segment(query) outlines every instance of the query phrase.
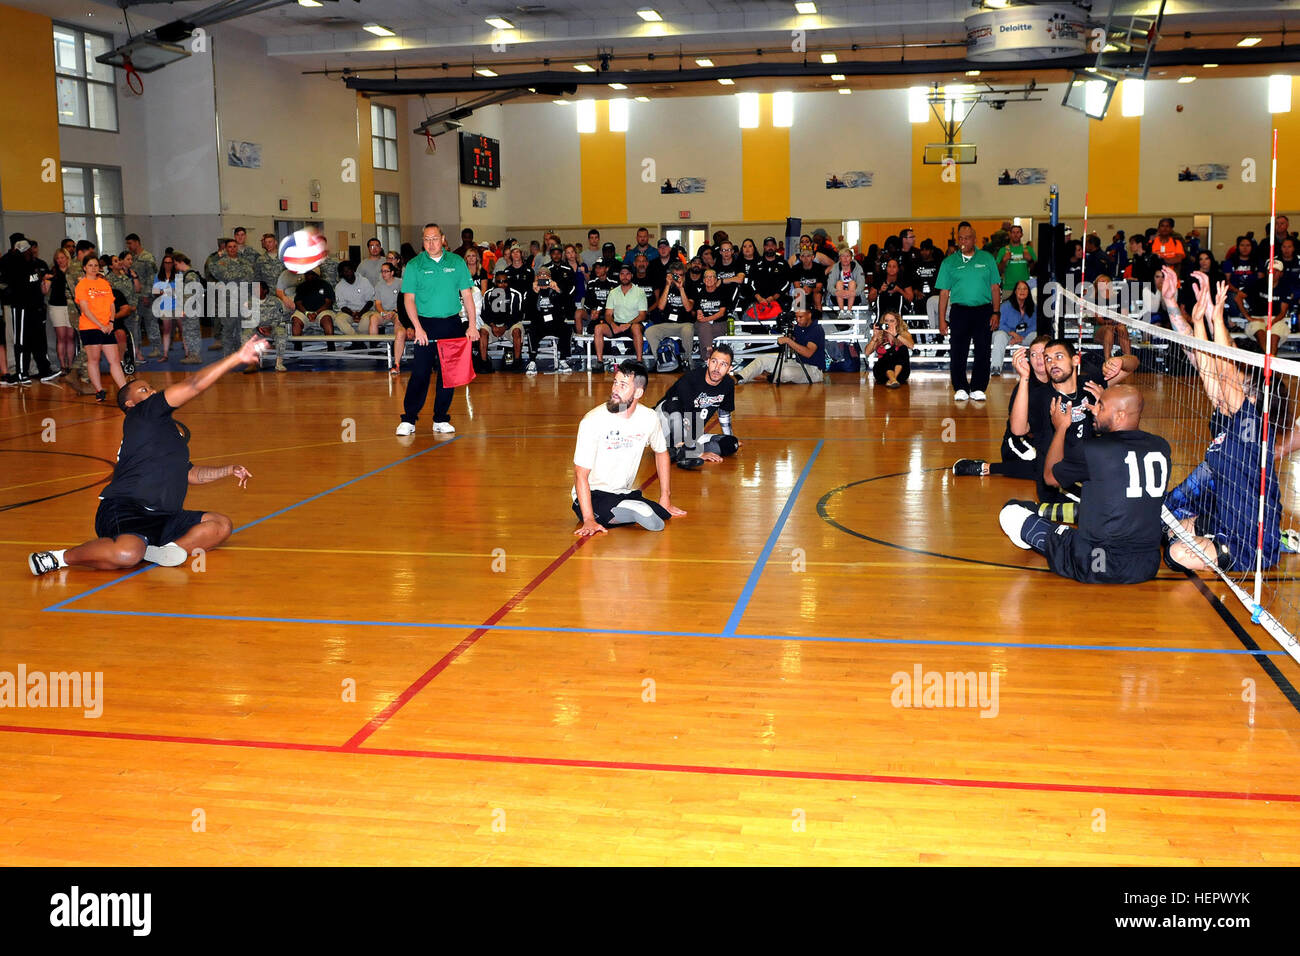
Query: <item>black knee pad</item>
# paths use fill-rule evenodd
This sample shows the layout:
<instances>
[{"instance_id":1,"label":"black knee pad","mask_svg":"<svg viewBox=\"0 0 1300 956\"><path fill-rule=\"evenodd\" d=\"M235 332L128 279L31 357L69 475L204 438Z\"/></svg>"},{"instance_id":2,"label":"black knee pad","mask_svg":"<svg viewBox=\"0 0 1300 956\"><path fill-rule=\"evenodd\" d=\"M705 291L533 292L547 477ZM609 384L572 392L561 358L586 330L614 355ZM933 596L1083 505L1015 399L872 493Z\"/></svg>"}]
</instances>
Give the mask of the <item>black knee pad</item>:
<instances>
[{"instance_id":1,"label":"black knee pad","mask_svg":"<svg viewBox=\"0 0 1300 956\"><path fill-rule=\"evenodd\" d=\"M727 457L733 455L737 452L739 445L739 441L737 437L733 435L721 435L715 439L713 443L717 449L717 453L723 457Z\"/></svg>"},{"instance_id":2,"label":"black knee pad","mask_svg":"<svg viewBox=\"0 0 1300 956\"><path fill-rule=\"evenodd\" d=\"M1171 570L1178 573L1184 573L1189 570L1173 559L1171 555L1171 550L1173 543L1178 539L1174 538L1166 538L1162 548L1162 552L1164 564Z\"/></svg>"}]
</instances>

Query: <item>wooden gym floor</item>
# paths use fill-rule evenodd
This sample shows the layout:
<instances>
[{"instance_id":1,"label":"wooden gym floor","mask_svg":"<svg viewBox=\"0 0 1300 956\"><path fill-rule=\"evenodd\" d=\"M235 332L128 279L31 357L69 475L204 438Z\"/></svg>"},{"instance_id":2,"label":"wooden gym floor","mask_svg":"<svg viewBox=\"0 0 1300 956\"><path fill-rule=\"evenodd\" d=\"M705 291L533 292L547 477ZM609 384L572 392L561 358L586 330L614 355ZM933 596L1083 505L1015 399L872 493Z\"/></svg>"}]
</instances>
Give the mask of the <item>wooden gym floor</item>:
<instances>
[{"instance_id":1,"label":"wooden gym floor","mask_svg":"<svg viewBox=\"0 0 1300 956\"><path fill-rule=\"evenodd\" d=\"M239 531L203 567L29 576L26 552L84 541L121 436L118 410L48 385L0 392L1 671L102 671L103 716L91 720L78 709L0 709L0 858L12 864L1296 864L1299 860L1300 667L1231 604L1214 600L1225 588L1170 576L1138 587L1085 587L1046 574L1042 560L1007 543L995 519L1002 501L1033 490L1009 479L953 479L955 457L997 455L1009 387L995 382L987 405L954 406L942 377L930 372L897 393L839 374L825 387L752 385L739 390L737 459L672 477L673 501L689 513L659 535L625 528L583 543L567 506L577 420L607 396L609 377L492 375L456 396L454 440L434 438L426 414L414 439L394 438L403 385L376 371L232 375L177 415L191 427L195 462L245 464L255 476L245 492L229 481L191 489L189 506L229 513ZM997 675L996 710L893 706L894 676L919 670Z\"/></svg>"}]
</instances>

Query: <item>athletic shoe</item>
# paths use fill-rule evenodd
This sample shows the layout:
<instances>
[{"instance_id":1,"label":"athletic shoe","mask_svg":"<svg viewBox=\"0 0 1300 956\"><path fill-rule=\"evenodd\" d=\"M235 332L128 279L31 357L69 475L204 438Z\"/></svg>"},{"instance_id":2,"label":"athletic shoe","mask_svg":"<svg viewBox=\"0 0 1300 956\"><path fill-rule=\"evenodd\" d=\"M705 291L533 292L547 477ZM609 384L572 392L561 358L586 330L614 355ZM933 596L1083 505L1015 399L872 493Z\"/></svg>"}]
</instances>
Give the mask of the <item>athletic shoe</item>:
<instances>
[{"instance_id":1,"label":"athletic shoe","mask_svg":"<svg viewBox=\"0 0 1300 956\"><path fill-rule=\"evenodd\" d=\"M53 371L48 375L40 377L41 382L46 383L52 383L66 374L65 370L59 369L61 370Z\"/></svg>"},{"instance_id":2,"label":"athletic shoe","mask_svg":"<svg viewBox=\"0 0 1300 956\"><path fill-rule=\"evenodd\" d=\"M59 563L57 558L49 551L32 553L28 557L29 568L33 574L38 576L59 570Z\"/></svg>"},{"instance_id":3,"label":"athletic shoe","mask_svg":"<svg viewBox=\"0 0 1300 956\"><path fill-rule=\"evenodd\" d=\"M845 308L841 308L838 313L837 317L843 319L847 319L852 318L852 313L850 309Z\"/></svg>"},{"instance_id":4,"label":"athletic shoe","mask_svg":"<svg viewBox=\"0 0 1300 956\"><path fill-rule=\"evenodd\" d=\"M901 383L896 381L892 382L886 382L885 385L886 388L896 389L901 387Z\"/></svg>"},{"instance_id":5,"label":"athletic shoe","mask_svg":"<svg viewBox=\"0 0 1300 956\"><path fill-rule=\"evenodd\" d=\"M277 358L275 365L275 372L286 372L287 369L283 361Z\"/></svg>"},{"instance_id":6,"label":"athletic shoe","mask_svg":"<svg viewBox=\"0 0 1300 956\"><path fill-rule=\"evenodd\" d=\"M981 476L984 474L983 469L987 463L985 460L964 458L957 461L953 466L952 471L955 476Z\"/></svg>"},{"instance_id":7,"label":"athletic shoe","mask_svg":"<svg viewBox=\"0 0 1300 956\"><path fill-rule=\"evenodd\" d=\"M1285 553L1300 553L1300 531L1293 529L1286 529L1281 532L1281 550Z\"/></svg>"},{"instance_id":8,"label":"athletic shoe","mask_svg":"<svg viewBox=\"0 0 1300 956\"><path fill-rule=\"evenodd\" d=\"M402 421L397 427L395 434L398 436L410 436L415 434L415 426L413 423Z\"/></svg>"},{"instance_id":9,"label":"athletic shoe","mask_svg":"<svg viewBox=\"0 0 1300 956\"><path fill-rule=\"evenodd\" d=\"M970 397L965 390L957 390L954 395L954 401L966 401Z\"/></svg>"},{"instance_id":10,"label":"athletic shoe","mask_svg":"<svg viewBox=\"0 0 1300 956\"><path fill-rule=\"evenodd\" d=\"M144 560L165 567L175 567L185 563L188 556L186 550L174 542L170 542L162 546L158 547L146 545L144 552Z\"/></svg>"},{"instance_id":11,"label":"athletic shoe","mask_svg":"<svg viewBox=\"0 0 1300 956\"><path fill-rule=\"evenodd\" d=\"M7 373L0 377L0 386L9 387L17 386L17 376L12 373Z\"/></svg>"},{"instance_id":12,"label":"athletic shoe","mask_svg":"<svg viewBox=\"0 0 1300 956\"><path fill-rule=\"evenodd\" d=\"M221 350L222 346L220 342L215 341L209 345L208 350Z\"/></svg>"},{"instance_id":13,"label":"athletic shoe","mask_svg":"<svg viewBox=\"0 0 1300 956\"><path fill-rule=\"evenodd\" d=\"M24 387L30 387L33 383L33 379L25 375L21 375L17 377L15 384Z\"/></svg>"},{"instance_id":14,"label":"athletic shoe","mask_svg":"<svg viewBox=\"0 0 1300 956\"><path fill-rule=\"evenodd\" d=\"M101 389L96 392L96 401L100 403L106 402L106 390Z\"/></svg>"},{"instance_id":15,"label":"athletic shoe","mask_svg":"<svg viewBox=\"0 0 1300 956\"><path fill-rule=\"evenodd\" d=\"M976 401L985 401L987 396L982 390L975 390L970 393L970 399Z\"/></svg>"},{"instance_id":16,"label":"athletic shoe","mask_svg":"<svg viewBox=\"0 0 1300 956\"><path fill-rule=\"evenodd\" d=\"M536 361L530 361L524 373L529 376L534 376L538 374L538 371Z\"/></svg>"},{"instance_id":17,"label":"athletic shoe","mask_svg":"<svg viewBox=\"0 0 1300 956\"><path fill-rule=\"evenodd\" d=\"M704 463L702 458L696 457L681 457L675 463L677 467L686 470L695 470L701 468Z\"/></svg>"},{"instance_id":18,"label":"athletic shoe","mask_svg":"<svg viewBox=\"0 0 1300 956\"><path fill-rule=\"evenodd\" d=\"M441 434L448 434L456 432L454 426L449 422L433 422L433 432Z\"/></svg>"},{"instance_id":19,"label":"athletic shoe","mask_svg":"<svg viewBox=\"0 0 1300 956\"><path fill-rule=\"evenodd\" d=\"M1013 544L1022 549L1029 550L1031 546L1021 537L1021 531L1027 518L1033 516L1034 512L1022 502L1017 500L1009 500L999 512L999 523L1002 529Z\"/></svg>"},{"instance_id":20,"label":"athletic shoe","mask_svg":"<svg viewBox=\"0 0 1300 956\"><path fill-rule=\"evenodd\" d=\"M567 361L561 360L558 365L557 371L562 374L572 374L574 370L572 369Z\"/></svg>"},{"instance_id":21,"label":"athletic shoe","mask_svg":"<svg viewBox=\"0 0 1300 956\"><path fill-rule=\"evenodd\" d=\"M202 360L199 356L195 355L184 356L180 361L180 364L185 364L190 365L197 364L201 364Z\"/></svg>"},{"instance_id":22,"label":"athletic shoe","mask_svg":"<svg viewBox=\"0 0 1300 956\"><path fill-rule=\"evenodd\" d=\"M604 358L604 370L608 373L612 373L617 371L617 362L612 358Z\"/></svg>"}]
</instances>

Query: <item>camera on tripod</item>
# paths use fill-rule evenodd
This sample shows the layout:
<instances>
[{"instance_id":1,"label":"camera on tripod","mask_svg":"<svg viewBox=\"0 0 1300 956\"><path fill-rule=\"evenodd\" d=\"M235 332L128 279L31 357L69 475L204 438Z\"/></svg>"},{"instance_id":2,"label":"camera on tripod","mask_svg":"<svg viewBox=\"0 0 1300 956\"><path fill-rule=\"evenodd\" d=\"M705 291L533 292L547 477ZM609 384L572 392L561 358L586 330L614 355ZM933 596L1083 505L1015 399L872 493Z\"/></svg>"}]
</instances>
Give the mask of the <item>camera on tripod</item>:
<instances>
[{"instance_id":1,"label":"camera on tripod","mask_svg":"<svg viewBox=\"0 0 1300 956\"><path fill-rule=\"evenodd\" d=\"M797 319L794 312L786 311L779 314L773 321L774 330L777 335L783 335L787 336L791 335L797 324Z\"/></svg>"}]
</instances>

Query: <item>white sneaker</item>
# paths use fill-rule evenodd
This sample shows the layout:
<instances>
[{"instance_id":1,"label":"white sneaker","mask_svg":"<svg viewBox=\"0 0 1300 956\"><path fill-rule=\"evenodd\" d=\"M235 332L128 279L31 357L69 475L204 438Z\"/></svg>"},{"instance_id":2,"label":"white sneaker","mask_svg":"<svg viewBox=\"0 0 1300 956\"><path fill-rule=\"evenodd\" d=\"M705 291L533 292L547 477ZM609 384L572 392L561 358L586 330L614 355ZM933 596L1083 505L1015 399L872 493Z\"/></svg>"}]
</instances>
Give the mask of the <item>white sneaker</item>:
<instances>
[{"instance_id":1,"label":"white sneaker","mask_svg":"<svg viewBox=\"0 0 1300 956\"><path fill-rule=\"evenodd\" d=\"M533 376L537 375L538 371L536 361L530 361L525 371L525 375Z\"/></svg>"},{"instance_id":2,"label":"white sneaker","mask_svg":"<svg viewBox=\"0 0 1300 956\"><path fill-rule=\"evenodd\" d=\"M415 434L415 424L403 421L398 426L395 433L398 436L410 436Z\"/></svg>"},{"instance_id":3,"label":"white sneaker","mask_svg":"<svg viewBox=\"0 0 1300 956\"><path fill-rule=\"evenodd\" d=\"M570 366L567 361L561 360L559 363L557 370L562 374L569 374L573 373L573 369Z\"/></svg>"},{"instance_id":4,"label":"white sneaker","mask_svg":"<svg viewBox=\"0 0 1300 956\"><path fill-rule=\"evenodd\" d=\"M184 563L188 556L186 550L174 542L170 542L158 547L152 546L146 546L144 553L144 560L165 567L176 567Z\"/></svg>"},{"instance_id":5,"label":"white sneaker","mask_svg":"<svg viewBox=\"0 0 1300 956\"><path fill-rule=\"evenodd\" d=\"M959 401L966 401L970 397L965 390L957 390L954 395L954 400Z\"/></svg>"},{"instance_id":6,"label":"white sneaker","mask_svg":"<svg viewBox=\"0 0 1300 956\"><path fill-rule=\"evenodd\" d=\"M980 390L975 390L970 393L970 399L977 401L986 401L986 394Z\"/></svg>"},{"instance_id":7,"label":"white sneaker","mask_svg":"<svg viewBox=\"0 0 1300 956\"><path fill-rule=\"evenodd\" d=\"M446 434L455 432L454 426L449 422L433 422L433 431L436 433Z\"/></svg>"}]
</instances>

